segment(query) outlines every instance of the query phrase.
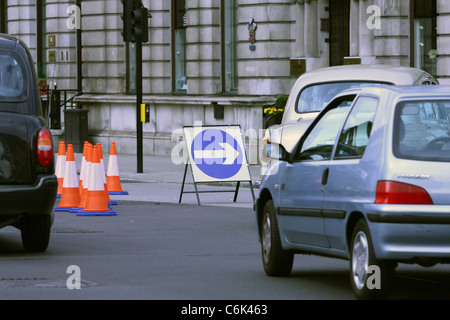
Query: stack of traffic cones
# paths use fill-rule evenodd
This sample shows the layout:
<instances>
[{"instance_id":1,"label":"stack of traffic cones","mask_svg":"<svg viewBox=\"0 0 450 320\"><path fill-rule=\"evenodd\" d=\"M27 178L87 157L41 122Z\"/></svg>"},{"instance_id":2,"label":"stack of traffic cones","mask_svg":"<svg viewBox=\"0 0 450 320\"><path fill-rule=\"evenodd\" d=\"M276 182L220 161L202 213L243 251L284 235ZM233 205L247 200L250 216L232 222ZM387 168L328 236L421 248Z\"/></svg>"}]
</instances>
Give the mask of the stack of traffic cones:
<instances>
[{"instance_id":1,"label":"stack of traffic cones","mask_svg":"<svg viewBox=\"0 0 450 320\"><path fill-rule=\"evenodd\" d=\"M123 191L121 184L120 179L118 164L116 147L115 142L112 142L111 147L108 165L107 178L107 189L110 195L128 195L128 191Z\"/></svg>"},{"instance_id":2,"label":"stack of traffic cones","mask_svg":"<svg viewBox=\"0 0 450 320\"><path fill-rule=\"evenodd\" d=\"M79 210L77 213L78 216L88 216L113 215L117 215L115 211L109 208L106 197L105 198L104 180L102 177L100 157L100 151L98 146L94 146L92 150L92 155L91 164L89 167L89 177L87 194L86 198L86 202L84 210Z\"/></svg>"},{"instance_id":3,"label":"stack of traffic cones","mask_svg":"<svg viewBox=\"0 0 450 320\"><path fill-rule=\"evenodd\" d=\"M65 142L61 141L59 144L58 154L57 159L55 171L56 176L58 181L57 198L61 198L62 193L64 176L65 172L66 154Z\"/></svg>"},{"instance_id":4,"label":"stack of traffic cones","mask_svg":"<svg viewBox=\"0 0 450 320\"><path fill-rule=\"evenodd\" d=\"M56 212L69 211L73 209L78 207L80 200L79 186L76 166L74 154L73 145L69 143L67 150L62 193L59 207L54 208Z\"/></svg>"},{"instance_id":5,"label":"stack of traffic cones","mask_svg":"<svg viewBox=\"0 0 450 320\"><path fill-rule=\"evenodd\" d=\"M85 142L79 180L78 181L73 145L69 145L66 155L64 142L61 142L59 152L61 155L60 162L57 167L64 165L64 172L61 176L61 200L59 206L55 208L56 213L64 211L75 213L79 216L94 216L107 215L105 216L117 215L115 211L110 208L111 205L117 205L117 202L111 200L109 196L107 178L105 174L105 169L101 144L94 146L88 142ZM117 157L114 141L111 154L114 154L116 159L110 162L111 172L117 175L109 179L114 182L111 186L117 189L117 184L121 191L120 181L118 174ZM116 193L117 194L129 194L126 192Z\"/></svg>"}]
</instances>

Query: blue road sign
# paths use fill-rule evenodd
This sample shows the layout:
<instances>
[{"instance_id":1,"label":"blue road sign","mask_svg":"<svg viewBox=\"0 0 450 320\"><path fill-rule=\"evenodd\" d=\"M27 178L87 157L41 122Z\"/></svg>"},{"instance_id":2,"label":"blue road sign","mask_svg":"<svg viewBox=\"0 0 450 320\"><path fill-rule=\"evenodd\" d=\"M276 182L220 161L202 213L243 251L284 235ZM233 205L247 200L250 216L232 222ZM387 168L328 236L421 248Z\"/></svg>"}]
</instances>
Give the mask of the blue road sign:
<instances>
[{"instance_id":1,"label":"blue road sign","mask_svg":"<svg viewBox=\"0 0 450 320\"><path fill-rule=\"evenodd\" d=\"M236 176L241 170L244 164L246 164L245 151L241 145L233 135L226 132L227 131L214 128L204 128L200 132L195 135L190 146L190 154L193 164L204 174L213 179L224 180L230 179Z\"/></svg>"},{"instance_id":2,"label":"blue road sign","mask_svg":"<svg viewBox=\"0 0 450 320\"><path fill-rule=\"evenodd\" d=\"M214 179L224 180L233 178L241 171L242 167L246 162L245 157L245 152L238 142L233 136L222 130L214 128L206 128L195 136L191 145L191 157L193 162L201 172Z\"/></svg>"}]
</instances>

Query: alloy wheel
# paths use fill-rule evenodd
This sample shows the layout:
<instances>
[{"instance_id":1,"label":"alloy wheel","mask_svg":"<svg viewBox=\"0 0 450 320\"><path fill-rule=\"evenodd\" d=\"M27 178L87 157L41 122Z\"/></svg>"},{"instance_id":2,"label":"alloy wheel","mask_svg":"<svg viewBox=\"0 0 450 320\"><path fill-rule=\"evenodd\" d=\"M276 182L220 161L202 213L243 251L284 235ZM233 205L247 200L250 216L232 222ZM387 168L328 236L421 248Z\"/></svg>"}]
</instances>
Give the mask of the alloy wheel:
<instances>
[{"instance_id":1,"label":"alloy wheel","mask_svg":"<svg viewBox=\"0 0 450 320\"><path fill-rule=\"evenodd\" d=\"M270 217L269 213L265 213L264 218L262 232L263 232L262 237L263 256L265 263L269 263L270 259L271 241L271 226Z\"/></svg>"},{"instance_id":2,"label":"alloy wheel","mask_svg":"<svg viewBox=\"0 0 450 320\"><path fill-rule=\"evenodd\" d=\"M366 281L368 276L369 260L369 246L367 237L365 233L360 230L355 237L353 246L352 263L352 276L354 280L356 287L360 290L366 285Z\"/></svg>"}]
</instances>

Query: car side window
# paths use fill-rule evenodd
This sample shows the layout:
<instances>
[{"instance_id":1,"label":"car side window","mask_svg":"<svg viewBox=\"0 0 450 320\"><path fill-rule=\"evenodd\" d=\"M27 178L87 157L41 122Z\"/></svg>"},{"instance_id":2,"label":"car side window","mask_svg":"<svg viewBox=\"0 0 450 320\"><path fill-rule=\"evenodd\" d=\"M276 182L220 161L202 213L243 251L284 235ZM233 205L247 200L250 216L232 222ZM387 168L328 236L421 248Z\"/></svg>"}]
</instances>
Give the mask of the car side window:
<instances>
[{"instance_id":1,"label":"car side window","mask_svg":"<svg viewBox=\"0 0 450 320\"><path fill-rule=\"evenodd\" d=\"M23 99L26 95L26 89L23 69L19 61L15 59L12 55L8 54L4 54L0 52L0 100L4 101L13 100L19 100Z\"/></svg>"},{"instance_id":2,"label":"car side window","mask_svg":"<svg viewBox=\"0 0 450 320\"><path fill-rule=\"evenodd\" d=\"M335 107L331 109L322 116L306 137L299 151L296 155L296 160L327 160L331 159L332 152L338 135L341 128L350 109L351 101L347 100L340 103Z\"/></svg>"},{"instance_id":3,"label":"car side window","mask_svg":"<svg viewBox=\"0 0 450 320\"><path fill-rule=\"evenodd\" d=\"M360 97L356 102L347 120L343 130L339 138L335 156L335 159L350 158L358 158L362 157L369 141L370 135L372 130L372 126L378 104L378 99L373 97Z\"/></svg>"}]
</instances>

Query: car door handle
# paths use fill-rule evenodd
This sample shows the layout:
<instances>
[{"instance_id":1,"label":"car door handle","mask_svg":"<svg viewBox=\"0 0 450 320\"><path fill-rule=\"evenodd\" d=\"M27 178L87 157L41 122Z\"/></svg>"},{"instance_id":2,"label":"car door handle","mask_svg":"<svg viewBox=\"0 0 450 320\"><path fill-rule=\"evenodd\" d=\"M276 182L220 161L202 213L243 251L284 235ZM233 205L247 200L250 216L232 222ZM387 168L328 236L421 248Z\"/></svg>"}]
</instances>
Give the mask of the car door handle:
<instances>
[{"instance_id":1,"label":"car door handle","mask_svg":"<svg viewBox=\"0 0 450 320\"><path fill-rule=\"evenodd\" d=\"M324 187L327 183L328 182L329 168L327 168L323 171L322 180L322 185L324 185Z\"/></svg>"}]
</instances>

